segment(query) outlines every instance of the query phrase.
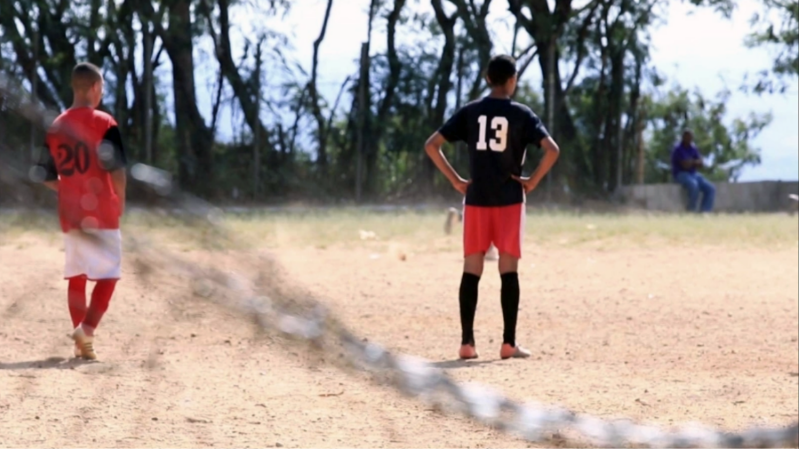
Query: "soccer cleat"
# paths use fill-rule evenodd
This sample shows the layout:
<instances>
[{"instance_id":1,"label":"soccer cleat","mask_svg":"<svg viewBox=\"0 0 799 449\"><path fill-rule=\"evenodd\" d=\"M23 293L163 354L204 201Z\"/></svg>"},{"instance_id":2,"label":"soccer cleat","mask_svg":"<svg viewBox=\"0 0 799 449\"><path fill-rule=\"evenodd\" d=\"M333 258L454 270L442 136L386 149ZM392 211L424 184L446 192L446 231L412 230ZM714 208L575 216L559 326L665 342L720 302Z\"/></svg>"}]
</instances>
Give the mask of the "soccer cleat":
<instances>
[{"instance_id":1,"label":"soccer cleat","mask_svg":"<svg viewBox=\"0 0 799 449\"><path fill-rule=\"evenodd\" d=\"M75 342L78 349L80 353L80 357L87 360L96 360L97 358L96 354L93 348L93 337L87 336L81 327L77 327L73 332L72 337Z\"/></svg>"},{"instance_id":2,"label":"soccer cleat","mask_svg":"<svg viewBox=\"0 0 799 449\"><path fill-rule=\"evenodd\" d=\"M478 358L478 354L474 346L475 345L466 344L462 345L459 351L459 357L463 360L474 359Z\"/></svg>"},{"instance_id":3,"label":"soccer cleat","mask_svg":"<svg viewBox=\"0 0 799 449\"><path fill-rule=\"evenodd\" d=\"M81 350L77 343L74 346L74 357L76 358L80 358L81 356Z\"/></svg>"},{"instance_id":4,"label":"soccer cleat","mask_svg":"<svg viewBox=\"0 0 799 449\"><path fill-rule=\"evenodd\" d=\"M531 356L531 352L517 344L516 346L512 346L506 343L501 346L500 355L501 359L518 358L527 358Z\"/></svg>"}]
</instances>

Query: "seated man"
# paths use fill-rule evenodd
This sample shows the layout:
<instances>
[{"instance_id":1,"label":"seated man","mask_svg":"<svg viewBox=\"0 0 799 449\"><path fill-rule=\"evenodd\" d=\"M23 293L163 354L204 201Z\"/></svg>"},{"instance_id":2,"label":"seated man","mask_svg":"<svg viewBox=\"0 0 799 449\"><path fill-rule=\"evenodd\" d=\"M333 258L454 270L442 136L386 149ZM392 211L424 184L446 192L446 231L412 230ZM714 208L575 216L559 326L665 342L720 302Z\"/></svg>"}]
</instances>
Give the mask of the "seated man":
<instances>
[{"instance_id":1,"label":"seated man","mask_svg":"<svg viewBox=\"0 0 799 449\"><path fill-rule=\"evenodd\" d=\"M700 174L699 174L696 169L705 165L697 149L693 143L693 133L689 130L684 130L681 143L674 148L671 156L672 174L675 180L687 190L688 194L688 204L687 209L692 212L696 211L700 191L702 195L701 212L710 212L713 208L715 193L715 187Z\"/></svg>"}]
</instances>

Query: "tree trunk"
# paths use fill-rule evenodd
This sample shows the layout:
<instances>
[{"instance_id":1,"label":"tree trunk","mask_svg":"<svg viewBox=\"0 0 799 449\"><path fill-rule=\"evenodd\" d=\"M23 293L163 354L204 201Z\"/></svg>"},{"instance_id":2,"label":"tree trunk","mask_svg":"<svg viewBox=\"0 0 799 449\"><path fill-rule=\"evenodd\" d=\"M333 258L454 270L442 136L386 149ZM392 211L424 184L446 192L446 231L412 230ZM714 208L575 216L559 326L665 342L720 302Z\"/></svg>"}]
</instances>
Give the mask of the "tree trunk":
<instances>
[{"instance_id":1,"label":"tree trunk","mask_svg":"<svg viewBox=\"0 0 799 449\"><path fill-rule=\"evenodd\" d=\"M182 185L190 190L206 196L211 196L214 181L213 159L211 149L210 134L198 109L195 85L190 4L190 0L174 0L169 9L169 28L161 33L161 38L172 64L174 107L179 164L178 177Z\"/></svg>"},{"instance_id":2,"label":"tree trunk","mask_svg":"<svg viewBox=\"0 0 799 449\"><path fill-rule=\"evenodd\" d=\"M62 0L57 3L54 10L50 9L46 1L38 0L39 15L37 20L39 33L39 49L43 53L45 46L45 36L51 50L51 59L41 59L41 65L64 105L70 105L72 101L71 74L73 68L77 62L74 46L68 35L68 24L63 22L62 18L69 7L69 1Z\"/></svg>"},{"instance_id":3,"label":"tree trunk","mask_svg":"<svg viewBox=\"0 0 799 449\"><path fill-rule=\"evenodd\" d=\"M368 136L370 144L364 148L365 174L365 185L369 194L374 194L377 190L378 169L377 165L379 152L382 142L383 134L389 114L393 105L397 87L399 83L402 67L396 47L396 32L401 13L406 4L406 0L394 0L393 8L387 17L386 37L387 41L387 57L389 64L389 73L384 92L383 98L379 101L376 119L371 124L367 121L365 125L369 130ZM369 89L364 99L368 104L370 100Z\"/></svg>"},{"instance_id":4,"label":"tree trunk","mask_svg":"<svg viewBox=\"0 0 799 449\"><path fill-rule=\"evenodd\" d=\"M639 128L642 114L640 108L640 87L644 62L638 57L636 57L635 75L629 95L629 102L627 114L628 122L625 129L623 166L622 183L627 182L632 183L635 166L633 162L634 156L638 147Z\"/></svg>"},{"instance_id":5,"label":"tree trunk","mask_svg":"<svg viewBox=\"0 0 799 449\"><path fill-rule=\"evenodd\" d=\"M448 96L452 88L452 82L451 77L455 63L456 42L454 30L457 19L457 12L449 17L445 13L441 0L432 0L437 22L441 28L445 39L436 73L437 81L437 92L435 106L431 118L431 125L437 128L444 123L448 102ZM423 185L432 193L437 169L430 158L422 154L423 159L424 175Z\"/></svg>"},{"instance_id":6,"label":"tree trunk","mask_svg":"<svg viewBox=\"0 0 799 449\"><path fill-rule=\"evenodd\" d=\"M252 180L253 199L257 201L259 199L261 180L260 182L261 162L261 143L260 126L257 126L254 131L253 141ZM255 105L256 111L256 116L260 118L261 90L261 73L263 61L262 60L262 53L263 39L257 43L255 58L254 88L256 95Z\"/></svg>"},{"instance_id":7,"label":"tree trunk","mask_svg":"<svg viewBox=\"0 0 799 449\"><path fill-rule=\"evenodd\" d=\"M484 80L484 72L487 68L488 63L490 59L493 46L491 36L488 30L487 21L491 0L484 0L478 9L473 0L449 0L457 9L457 15L462 21L469 37L477 50L479 69L475 75L470 88L468 98L471 100L478 98L483 90Z\"/></svg>"},{"instance_id":8,"label":"tree trunk","mask_svg":"<svg viewBox=\"0 0 799 449\"><path fill-rule=\"evenodd\" d=\"M366 132L365 128L368 109L364 106L367 102L367 85L366 81L368 77L369 67L369 62L368 43L364 43L361 48L360 63L360 71L357 100L358 102L358 109L356 155L356 201L360 202L362 198L363 184L364 148L366 144Z\"/></svg>"},{"instance_id":9,"label":"tree trunk","mask_svg":"<svg viewBox=\"0 0 799 449\"><path fill-rule=\"evenodd\" d=\"M259 116L257 107L258 95L245 81L232 57L230 34L230 21L229 16L230 0L216 0L219 8L219 33L215 29L213 7L208 0L203 0L199 10L206 18L214 44L216 58L224 75L232 89L242 111L245 121L254 134L257 127L269 154L274 150L271 146L269 138L271 134L263 124ZM178 0L183 3L188 0Z\"/></svg>"},{"instance_id":10,"label":"tree trunk","mask_svg":"<svg viewBox=\"0 0 799 449\"><path fill-rule=\"evenodd\" d=\"M555 90L554 95L557 128L553 130L557 135L559 141L566 145L577 137L577 133L573 118L566 103L566 94L560 70L560 53L557 49L558 40L566 24L570 19L572 10L571 6L572 0L556 0L554 9L550 9L548 0L508 0L509 10L516 18L518 25L522 26L534 40L537 50L540 69L543 79L548 79L550 67L554 67ZM548 54L551 40L555 40L555 59L554 64L549 64L548 57L541 57ZM531 13L529 18L524 11L525 6ZM545 90L545 98L551 98L549 92ZM553 170L557 172L561 168L557 164ZM584 22L584 26L587 27L590 22ZM596 10L591 9L590 15Z\"/></svg>"},{"instance_id":11,"label":"tree trunk","mask_svg":"<svg viewBox=\"0 0 799 449\"><path fill-rule=\"evenodd\" d=\"M640 110L638 120L636 134L637 132L637 153L636 176L636 183L640 185L644 184L645 176L645 147L644 136L643 134L646 127L647 117L645 108Z\"/></svg>"},{"instance_id":12,"label":"tree trunk","mask_svg":"<svg viewBox=\"0 0 799 449\"><path fill-rule=\"evenodd\" d=\"M563 141L567 142L576 138L577 134L573 119L567 105L559 67L559 53L556 49L554 53L554 60L551 64L548 57L550 42L548 39L538 44L539 65L543 76L543 80L549 79L551 69L550 67L554 68L554 94L550 94L550 87L544 82L545 105L548 109L548 102L551 97L554 101L555 119L557 127L551 130L558 136L559 141ZM557 49L557 42L555 46Z\"/></svg>"},{"instance_id":13,"label":"tree trunk","mask_svg":"<svg viewBox=\"0 0 799 449\"><path fill-rule=\"evenodd\" d=\"M455 103L455 109L458 110L462 107L462 90L463 86L465 65L464 58L465 47L461 46L458 51L456 92ZM461 164L461 154L463 150L463 145L460 141L456 146L455 153L453 159L453 164L456 169L460 168Z\"/></svg>"},{"instance_id":14,"label":"tree trunk","mask_svg":"<svg viewBox=\"0 0 799 449\"><path fill-rule=\"evenodd\" d=\"M601 65L597 90L594 96L593 107L593 133L592 142L590 148L593 171L593 183L595 189L602 189L605 180L604 173L603 153L601 148L602 136L601 128L604 121L607 120L606 93L607 52L607 48L602 45L601 54Z\"/></svg>"},{"instance_id":15,"label":"tree trunk","mask_svg":"<svg viewBox=\"0 0 799 449\"><path fill-rule=\"evenodd\" d=\"M610 105L608 117L606 121L603 149L603 153L608 161L607 184L607 191L611 192L615 190L618 182L617 175L621 161L619 153L617 150L621 144L622 116L622 108L624 97L624 52L620 49L615 49L610 59L611 83L609 94L610 98Z\"/></svg>"},{"instance_id":16,"label":"tree trunk","mask_svg":"<svg viewBox=\"0 0 799 449\"><path fill-rule=\"evenodd\" d=\"M129 10L125 11L118 10L115 3L111 2L108 6L109 17L113 17L113 25L118 31L109 35L114 53L114 57L109 58L114 72L114 81L113 85L115 102L110 110L118 123L122 136L129 135L129 111L127 82L130 72L135 69L133 62L135 55L135 38L133 38L132 21L132 15ZM127 41L122 39L119 35L128 37Z\"/></svg>"},{"instance_id":17,"label":"tree trunk","mask_svg":"<svg viewBox=\"0 0 799 449\"><path fill-rule=\"evenodd\" d=\"M145 158L146 164L154 165L153 144L153 112L152 114L154 96L153 57L154 37L148 22L141 21L143 28L143 39L144 43L143 56L144 63L143 84L143 93L144 103L143 108L144 146Z\"/></svg>"},{"instance_id":18,"label":"tree trunk","mask_svg":"<svg viewBox=\"0 0 799 449\"><path fill-rule=\"evenodd\" d=\"M89 25L90 30L87 34L87 57L90 62L96 63L96 43L97 37L96 32L100 27L101 23L100 16L100 9L102 2L101 0L91 0L90 6L91 10L90 14Z\"/></svg>"},{"instance_id":19,"label":"tree trunk","mask_svg":"<svg viewBox=\"0 0 799 449\"><path fill-rule=\"evenodd\" d=\"M333 3L333 0L328 0L322 26L319 35L313 44L313 54L311 75L311 79L308 84L311 103L311 110L317 125L317 141L318 145L317 156L317 163L320 169L323 174L327 172L328 159L327 154L327 137L326 120L322 113L319 96L317 88L317 78L319 49L325 37L328 23Z\"/></svg>"}]
</instances>

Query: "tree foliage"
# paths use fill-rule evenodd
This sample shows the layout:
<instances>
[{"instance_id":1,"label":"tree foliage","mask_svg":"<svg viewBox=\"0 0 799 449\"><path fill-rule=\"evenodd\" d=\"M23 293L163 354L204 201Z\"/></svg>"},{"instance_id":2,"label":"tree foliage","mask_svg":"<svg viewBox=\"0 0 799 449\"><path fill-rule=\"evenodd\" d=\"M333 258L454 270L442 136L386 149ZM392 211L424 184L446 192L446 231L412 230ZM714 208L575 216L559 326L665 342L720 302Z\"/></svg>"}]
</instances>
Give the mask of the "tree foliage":
<instances>
[{"instance_id":1,"label":"tree foliage","mask_svg":"<svg viewBox=\"0 0 799 449\"><path fill-rule=\"evenodd\" d=\"M683 126L694 129L700 149L709 156L711 178L736 180L745 166L760 163L759 151L749 143L769 122L770 116L727 118L728 91L711 98L665 82L650 62L650 29L663 18L668 2L649 0L371 0L364 16L370 27L361 58L333 96L324 94L320 84L329 21L339 2L326 0L324 19L313 42L313 60L298 64L291 55L292 40L269 26L286 15L292 2L281 0L20 0L0 2L0 71L23 81L45 105L61 109L70 105L69 72L76 62L87 59L103 67L108 88L103 107L118 118L132 158L172 171L184 188L208 198L265 201L293 198L328 200L379 200L452 194L421 149L423 141L457 108L485 93L484 68L497 47L491 29L499 9L515 27L511 53L518 58L522 82L515 97L539 113L564 150L553 176L556 187L566 187L575 194L603 196L628 183L669 181L663 165ZM769 73L778 79L797 75L797 1L762 0L764 10L781 13L782 22L768 25L760 15L748 44L776 46L775 65ZM683 0L730 15L734 0ZM446 148L456 168L463 172L469 169L464 147ZM27 149L28 135L21 132L5 144ZM237 19L246 16L256 29L244 34ZM232 124L233 136L221 136L222 124ZM525 80L536 71L543 81L540 85ZM762 80L759 92L777 86ZM3 129L14 129L8 117ZM533 152L529 164L537 163Z\"/></svg>"},{"instance_id":2,"label":"tree foliage","mask_svg":"<svg viewBox=\"0 0 799 449\"><path fill-rule=\"evenodd\" d=\"M774 61L771 70L764 70L758 73L755 83L751 88L755 93L784 93L788 88L796 86L796 82L799 77L799 0L763 0L763 11L754 15L751 19L751 25L756 29L748 35L746 43L749 47L767 46L774 52ZM769 19L776 17L779 22L775 23Z\"/></svg>"}]
</instances>

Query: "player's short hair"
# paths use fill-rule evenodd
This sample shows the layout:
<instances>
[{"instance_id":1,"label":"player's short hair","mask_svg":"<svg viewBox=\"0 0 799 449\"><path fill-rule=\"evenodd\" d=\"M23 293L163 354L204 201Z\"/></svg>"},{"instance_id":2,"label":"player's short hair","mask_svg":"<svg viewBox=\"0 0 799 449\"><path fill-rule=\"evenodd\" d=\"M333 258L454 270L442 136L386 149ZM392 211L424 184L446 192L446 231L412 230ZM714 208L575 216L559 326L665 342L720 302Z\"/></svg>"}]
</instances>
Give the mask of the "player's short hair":
<instances>
[{"instance_id":1,"label":"player's short hair","mask_svg":"<svg viewBox=\"0 0 799 449\"><path fill-rule=\"evenodd\" d=\"M489 62L486 74L490 85L493 86L502 86L517 73L515 58L508 55L498 55L491 58Z\"/></svg>"},{"instance_id":2,"label":"player's short hair","mask_svg":"<svg viewBox=\"0 0 799 449\"><path fill-rule=\"evenodd\" d=\"M100 69L95 65L88 62L81 62L73 68L71 79L71 84L73 89L79 91L84 91L89 89L96 83L102 81L102 74Z\"/></svg>"}]
</instances>

